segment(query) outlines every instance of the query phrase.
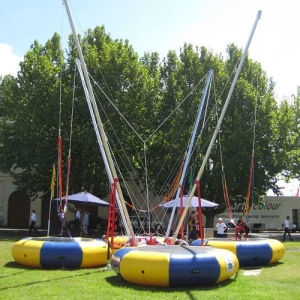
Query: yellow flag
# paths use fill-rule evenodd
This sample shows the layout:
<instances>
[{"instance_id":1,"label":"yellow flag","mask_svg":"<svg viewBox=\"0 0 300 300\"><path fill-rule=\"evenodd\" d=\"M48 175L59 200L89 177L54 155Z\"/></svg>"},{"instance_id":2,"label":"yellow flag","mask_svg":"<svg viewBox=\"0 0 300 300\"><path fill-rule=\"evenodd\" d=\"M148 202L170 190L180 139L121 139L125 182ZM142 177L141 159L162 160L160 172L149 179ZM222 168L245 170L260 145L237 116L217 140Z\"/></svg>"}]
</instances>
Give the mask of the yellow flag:
<instances>
[{"instance_id":1,"label":"yellow flag","mask_svg":"<svg viewBox=\"0 0 300 300\"><path fill-rule=\"evenodd\" d=\"M56 174L55 165L53 165L53 170L51 183L50 187L51 193L51 200L54 196L54 192L55 182Z\"/></svg>"}]
</instances>

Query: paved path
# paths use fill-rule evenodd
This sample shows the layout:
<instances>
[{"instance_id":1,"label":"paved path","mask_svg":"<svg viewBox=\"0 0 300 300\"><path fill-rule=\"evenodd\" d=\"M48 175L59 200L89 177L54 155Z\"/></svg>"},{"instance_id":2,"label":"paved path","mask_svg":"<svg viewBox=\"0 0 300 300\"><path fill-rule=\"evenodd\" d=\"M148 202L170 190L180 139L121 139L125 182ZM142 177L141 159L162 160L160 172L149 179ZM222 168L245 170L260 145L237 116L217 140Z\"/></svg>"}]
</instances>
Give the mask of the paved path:
<instances>
[{"instance_id":1,"label":"paved path","mask_svg":"<svg viewBox=\"0 0 300 300\"><path fill-rule=\"evenodd\" d=\"M251 233L252 238L253 237L268 238L272 238L277 239L281 241L282 241L284 231L263 231L259 233ZM300 241L300 233L291 233L292 238L296 241ZM286 241L289 241L288 235L286 238Z\"/></svg>"}]
</instances>

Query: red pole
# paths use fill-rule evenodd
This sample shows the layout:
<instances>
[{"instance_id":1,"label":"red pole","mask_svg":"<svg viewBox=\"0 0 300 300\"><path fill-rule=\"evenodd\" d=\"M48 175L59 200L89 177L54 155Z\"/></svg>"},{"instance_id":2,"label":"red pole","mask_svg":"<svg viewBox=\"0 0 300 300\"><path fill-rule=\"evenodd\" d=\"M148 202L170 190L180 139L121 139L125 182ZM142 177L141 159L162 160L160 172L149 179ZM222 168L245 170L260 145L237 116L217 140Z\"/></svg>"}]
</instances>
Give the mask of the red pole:
<instances>
[{"instance_id":1,"label":"red pole","mask_svg":"<svg viewBox=\"0 0 300 300\"><path fill-rule=\"evenodd\" d=\"M180 217L183 213L183 199L182 201L183 197L183 186L181 185L179 186L180 190L180 212L179 210ZM184 221L181 226L180 232L181 236L181 239L184 239Z\"/></svg>"},{"instance_id":2,"label":"red pole","mask_svg":"<svg viewBox=\"0 0 300 300\"><path fill-rule=\"evenodd\" d=\"M198 211L199 221L199 225L200 241L201 239L200 245L203 246L204 242L203 243L204 239L203 224L202 212L201 197L200 186L200 182L196 180L195 183L197 185L198 201L198 206L199 204Z\"/></svg>"}]
</instances>

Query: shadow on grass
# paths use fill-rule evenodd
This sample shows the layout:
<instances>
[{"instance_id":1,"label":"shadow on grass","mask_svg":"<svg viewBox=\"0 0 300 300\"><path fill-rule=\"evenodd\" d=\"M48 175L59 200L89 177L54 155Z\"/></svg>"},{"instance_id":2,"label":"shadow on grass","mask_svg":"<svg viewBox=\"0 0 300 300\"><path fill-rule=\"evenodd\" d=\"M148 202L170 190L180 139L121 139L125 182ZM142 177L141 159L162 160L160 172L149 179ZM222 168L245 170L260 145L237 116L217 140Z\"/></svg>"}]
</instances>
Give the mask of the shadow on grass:
<instances>
[{"instance_id":1,"label":"shadow on grass","mask_svg":"<svg viewBox=\"0 0 300 300\"><path fill-rule=\"evenodd\" d=\"M9 261L11 262L8 262L3 266L7 268L20 269L29 270L33 268L26 267L19 264L14 261Z\"/></svg>"},{"instance_id":2,"label":"shadow on grass","mask_svg":"<svg viewBox=\"0 0 300 300\"><path fill-rule=\"evenodd\" d=\"M174 286L166 287L160 287L144 285L140 285L131 283L124 280L121 276L116 274L111 276L106 277L105 280L111 285L115 287L119 287L122 288L126 287L126 289L131 289L135 291L139 290L144 292L145 288L155 291L160 291L166 293L170 288L169 292L179 291L186 292L189 294L189 299L196 299L194 296L189 293L190 291L199 290L199 289L204 290L211 290L213 291L231 284L232 283L236 280L239 272L238 272L233 276L229 279L223 282L214 284L214 285L206 285L201 286L199 283L199 286L186 286L178 287ZM187 288L189 289L187 292Z\"/></svg>"},{"instance_id":3,"label":"shadow on grass","mask_svg":"<svg viewBox=\"0 0 300 300\"><path fill-rule=\"evenodd\" d=\"M33 281L26 283L21 284L17 284L13 286L5 287L0 288L0 292L1 290L14 289L21 288L27 286L31 286L42 283L48 283L52 282L61 281L59 282L72 278L82 276L87 276L95 272L91 271L74 275L71 271L78 271L78 269L65 269L66 272L71 272L69 276L66 276L53 279L47 279L43 280ZM2 278L17 275L24 272L33 271L38 269L41 270L46 270L48 271L52 269L49 269L31 268L17 265L17 264L13 262L10 262L5 265L5 267L11 267L15 264L16 264L16 269L23 269L23 271L17 272L13 274L6 276L0 276L0 278Z\"/></svg>"},{"instance_id":4,"label":"shadow on grass","mask_svg":"<svg viewBox=\"0 0 300 300\"><path fill-rule=\"evenodd\" d=\"M0 236L0 242L16 242L26 237L27 236Z\"/></svg>"},{"instance_id":5,"label":"shadow on grass","mask_svg":"<svg viewBox=\"0 0 300 300\"><path fill-rule=\"evenodd\" d=\"M28 268L24 268L23 266L19 265L15 262L13 261L11 261L7 263L3 266L5 267L14 269L19 270L21 271L17 272L16 272L12 274L4 275L0 275L0 279L3 278L14 276L28 271L30 269Z\"/></svg>"},{"instance_id":6,"label":"shadow on grass","mask_svg":"<svg viewBox=\"0 0 300 300\"><path fill-rule=\"evenodd\" d=\"M258 265L254 266L256 265L250 266L241 266L239 270L240 271L248 271L260 269L267 269L276 267L285 263L282 262L280 261L272 264L264 265Z\"/></svg>"},{"instance_id":7,"label":"shadow on grass","mask_svg":"<svg viewBox=\"0 0 300 300\"><path fill-rule=\"evenodd\" d=\"M4 266L5 268L18 269L23 269L24 271L41 270L49 271L53 270L55 271L60 270L64 270L70 272L74 271L83 270L83 268L66 268L62 267L60 268L58 267L48 268L32 267L19 264L18 263L14 261L9 261L11 262L7 262ZM97 268L91 268L89 269L94 270L99 269ZM94 272L90 272L87 274L89 274Z\"/></svg>"}]
</instances>

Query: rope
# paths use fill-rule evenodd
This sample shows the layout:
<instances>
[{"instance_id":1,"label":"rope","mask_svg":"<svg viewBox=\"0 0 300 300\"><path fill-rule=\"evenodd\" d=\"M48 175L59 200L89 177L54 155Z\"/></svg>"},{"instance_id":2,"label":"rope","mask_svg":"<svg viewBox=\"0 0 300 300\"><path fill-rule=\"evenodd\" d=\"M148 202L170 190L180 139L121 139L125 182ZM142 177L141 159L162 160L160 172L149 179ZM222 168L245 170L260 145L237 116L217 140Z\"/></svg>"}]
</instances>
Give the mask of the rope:
<instances>
[{"instance_id":1,"label":"rope","mask_svg":"<svg viewBox=\"0 0 300 300\"><path fill-rule=\"evenodd\" d=\"M184 162L184 160L183 160L180 165L180 166L179 170L170 187L165 197L164 197L162 202L166 202L172 199L178 187L179 183L182 173Z\"/></svg>"},{"instance_id":2,"label":"rope","mask_svg":"<svg viewBox=\"0 0 300 300\"><path fill-rule=\"evenodd\" d=\"M71 159L71 151L72 141L73 123L74 110L75 96L76 78L76 65L75 63L74 73L73 88L72 107L71 117L70 130L70 138L69 147L68 162L67 173L66 186L65 205L64 211L66 212L68 208L68 203L69 185L70 177Z\"/></svg>"},{"instance_id":3,"label":"rope","mask_svg":"<svg viewBox=\"0 0 300 300\"><path fill-rule=\"evenodd\" d=\"M62 112L62 70L63 66L62 65L63 61L61 58L60 69L60 80L59 99L59 115L58 134L57 146L58 154L58 165L57 169L58 183L58 196L60 204L60 212L64 211L63 210L62 203L62 143L61 132L62 116L61 118ZM62 15L62 25L61 30L63 33L63 12ZM62 13L63 11L63 6L62 8Z\"/></svg>"},{"instance_id":4,"label":"rope","mask_svg":"<svg viewBox=\"0 0 300 300\"><path fill-rule=\"evenodd\" d=\"M183 199L183 187L184 186L180 185L180 206L179 215L182 216L183 212L182 197ZM182 222L181 227L179 232L180 236L180 239L184 239L184 222Z\"/></svg>"},{"instance_id":5,"label":"rope","mask_svg":"<svg viewBox=\"0 0 300 300\"><path fill-rule=\"evenodd\" d=\"M110 243L112 248L114 248L114 234L116 227L116 223L115 225L116 219L116 195L117 191L116 184L117 186L117 181L115 178L114 181L111 185L110 200L109 204L110 204L109 208L108 217L108 223L106 235L106 239L109 240L110 237Z\"/></svg>"},{"instance_id":6,"label":"rope","mask_svg":"<svg viewBox=\"0 0 300 300\"><path fill-rule=\"evenodd\" d=\"M59 193L60 209L61 213L63 211L62 200L62 140L60 136L59 135L57 144L58 152L58 183Z\"/></svg>"},{"instance_id":7,"label":"rope","mask_svg":"<svg viewBox=\"0 0 300 300\"><path fill-rule=\"evenodd\" d=\"M249 213L250 207L250 203L251 190L253 181L254 169L254 153L252 153L251 161L250 172L248 187L248 190L247 195L245 200L244 215L247 215Z\"/></svg>"},{"instance_id":8,"label":"rope","mask_svg":"<svg viewBox=\"0 0 300 300\"><path fill-rule=\"evenodd\" d=\"M232 211L230 203L230 199L229 198L227 185L226 181L224 168L222 164L222 182L223 192L223 196L225 201L226 207L226 211L227 215L231 220L232 216Z\"/></svg>"},{"instance_id":9,"label":"rope","mask_svg":"<svg viewBox=\"0 0 300 300\"><path fill-rule=\"evenodd\" d=\"M194 94L193 93L200 84L204 79L205 77L202 78L193 88L184 98L175 108L154 131L150 134L146 140L144 140L141 136L130 123L121 112L104 91L93 77L89 74L89 76L93 81L94 83L99 89L105 97L115 109L117 111L124 121L132 130L138 137L138 138L144 142L148 141L163 125L164 123L168 121L175 112L176 111L181 107L184 102L186 102L190 95Z\"/></svg>"},{"instance_id":10,"label":"rope","mask_svg":"<svg viewBox=\"0 0 300 300\"><path fill-rule=\"evenodd\" d=\"M146 182L146 191L145 189L147 199L142 203L147 203L147 207L149 212L148 185L148 177L147 168L146 149L145 144L151 142L151 140L157 132L163 125L167 120L169 120L174 113L189 97L193 93L195 93L197 87L199 86L203 79L200 80L197 84L180 103L164 120L149 136L144 139L129 122L121 113L116 106L109 97L99 85L92 77L89 73L89 75L96 86L97 86L104 96L106 98L119 114L124 123L131 128L134 133L144 144L144 160L142 163L141 155L137 155L137 158L141 161L141 165L145 164L144 165L146 172L145 178ZM176 176L170 189L172 192L172 186L178 187L180 176L180 171ZM155 183L158 178L159 174L157 174L157 178L155 181L151 180L151 188L155 187ZM139 182L139 176L135 176L134 180ZM161 164L161 171L163 167L167 160ZM116 154L120 151L117 149L112 153ZM172 180L166 179L166 183ZM113 144L109 147L115 147ZM101 104L97 98L99 105ZM174 166L178 166L178 164L174 164ZM163 193L155 193L159 195ZM140 204L142 202L136 201ZM121 144L122 152L123 148ZM170 174L169 178L172 178ZM129 195L133 195L130 192ZM121 159L123 163L123 159L121 158ZM105 113L105 110L102 111ZM118 138L116 134L117 140ZM108 121L109 123L109 118ZM177 178L177 183L176 181ZM141 182L140 185L141 187Z\"/></svg>"},{"instance_id":11,"label":"rope","mask_svg":"<svg viewBox=\"0 0 300 300\"><path fill-rule=\"evenodd\" d=\"M223 162L223 158L221 142L221 137L220 130L218 134L219 140L219 147L221 164L222 168L221 175L222 179L222 183L223 195L226 207L226 211L227 215L231 220L232 216L232 211L231 207L230 202L227 185L225 171ZM216 109L216 114L218 120L218 114Z\"/></svg>"},{"instance_id":12,"label":"rope","mask_svg":"<svg viewBox=\"0 0 300 300\"><path fill-rule=\"evenodd\" d=\"M252 203L254 199L254 162L255 152L256 132L257 112L258 92L258 74L257 72L256 83L256 94L255 103L254 120L253 137L252 150L252 154L250 167L250 171L248 187L247 195L245 200L244 215L247 215L249 212L250 208L250 204L251 190L252 192Z\"/></svg>"},{"instance_id":13,"label":"rope","mask_svg":"<svg viewBox=\"0 0 300 300\"><path fill-rule=\"evenodd\" d=\"M195 179L195 184L197 185L198 203L198 208L199 226L199 231L200 235L199 237L201 242L200 243L201 246L203 246L204 237L203 222L202 208L201 201L201 196L200 181L196 180Z\"/></svg>"}]
</instances>

